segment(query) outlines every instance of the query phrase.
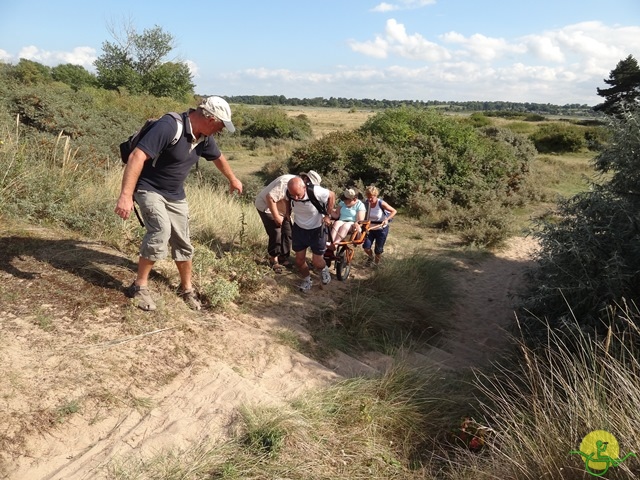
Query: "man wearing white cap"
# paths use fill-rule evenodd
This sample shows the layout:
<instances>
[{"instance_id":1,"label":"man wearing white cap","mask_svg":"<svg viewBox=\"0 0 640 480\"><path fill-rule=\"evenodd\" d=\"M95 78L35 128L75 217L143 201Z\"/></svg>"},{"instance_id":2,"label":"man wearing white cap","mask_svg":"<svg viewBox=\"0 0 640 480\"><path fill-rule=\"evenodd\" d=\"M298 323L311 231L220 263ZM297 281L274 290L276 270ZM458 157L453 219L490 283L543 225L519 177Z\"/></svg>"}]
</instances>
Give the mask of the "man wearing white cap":
<instances>
[{"instance_id":1,"label":"man wearing white cap","mask_svg":"<svg viewBox=\"0 0 640 480\"><path fill-rule=\"evenodd\" d=\"M192 284L192 260L194 249L190 241L188 220L189 213L184 186L185 179L200 157L213 162L220 172L228 179L231 193L235 191L242 193L243 184L235 176L225 157L221 152L213 136L225 128L230 132L234 132L235 128L231 120L231 110L228 103L219 96L205 98L198 107L181 114L181 122L168 113L159 119L141 139L130 155L124 171L120 195L114 212L125 220L129 217L133 209L134 200L139 204L146 231L141 246L136 280L124 291L128 297L136 299L138 307L144 310L155 310L156 306L148 290L148 278L154 264L168 255L170 245L172 258L176 264L181 280L179 293L190 308L199 310L201 305Z\"/></svg>"},{"instance_id":2,"label":"man wearing white cap","mask_svg":"<svg viewBox=\"0 0 640 480\"><path fill-rule=\"evenodd\" d=\"M267 250L270 264L275 273L282 273L283 268L290 265L291 246L292 242L291 223L286 214L287 206L287 183L296 175L286 174L278 177L260 191L257 196L254 203L268 236ZM308 173L303 172L298 175L306 182L318 186L321 182L321 176L311 169Z\"/></svg>"}]
</instances>

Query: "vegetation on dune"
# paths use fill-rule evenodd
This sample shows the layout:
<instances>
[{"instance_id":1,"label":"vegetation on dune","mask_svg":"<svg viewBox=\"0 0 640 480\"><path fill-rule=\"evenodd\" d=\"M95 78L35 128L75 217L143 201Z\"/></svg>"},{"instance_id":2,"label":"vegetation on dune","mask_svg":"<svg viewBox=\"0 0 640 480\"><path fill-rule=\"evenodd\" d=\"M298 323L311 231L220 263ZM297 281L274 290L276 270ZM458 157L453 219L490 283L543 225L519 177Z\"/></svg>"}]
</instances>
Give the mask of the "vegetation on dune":
<instances>
[{"instance_id":1,"label":"vegetation on dune","mask_svg":"<svg viewBox=\"0 0 640 480\"><path fill-rule=\"evenodd\" d=\"M278 410L247 406L240 412L231 440L219 445L201 444L190 450L164 452L139 464L115 461L109 466L111 478L401 478L487 479L585 478L585 463L569 454L589 431L604 427L632 449L638 430L632 409L638 402L638 312L634 302L639 288L638 165L640 113L635 109L636 97L620 94L625 88L633 93L640 82L631 58L613 70L608 84L617 89L598 91L615 107L606 119L607 129L593 123L552 121L547 118L482 115L454 118L427 109L405 106L380 111L358 128L310 140L311 125L305 116L290 118L277 108L257 109L242 106L234 110L239 134L220 138L221 146L254 151L269 145L281 153L264 170L265 176L311 168L322 173L323 184L338 191L348 185L380 184L386 198L416 223L455 231L466 245L497 245L508 235L518 211L547 198L542 185L578 175L557 154L597 154L592 165L603 177L578 195L562 198L554 211L545 213L533 233L542 244L520 315L520 352L493 371L477 372L474 381L443 372L413 370L398 364L379 377L353 379L307 395ZM76 68L52 69L23 60L17 66L0 65L0 205L1 214L34 223L62 225L133 255L143 230L133 221L121 222L112 211L122 172L116 145L148 117L193 106L196 97L156 98L147 84L141 96L130 93L144 83L119 70L133 84L126 90L105 90ZM323 311L311 329L315 344L301 349L318 358L335 348L375 349L394 354L443 327L455 296L449 293L445 264L412 251L412 258L394 258L361 283L354 282L352 294L333 311ZM188 182L197 250L193 273L210 307L222 308L259 290L268 269L255 258L263 256L264 232L250 200L228 196L216 171L202 166ZM71 400L55 410L58 419L77 413L82 407ZM639 473L637 460L628 462L612 473L626 478ZM36 320L44 333L57 334L45 316ZM112 44L104 53L125 54Z\"/></svg>"},{"instance_id":2,"label":"vegetation on dune","mask_svg":"<svg viewBox=\"0 0 640 480\"><path fill-rule=\"evenodd\" d=\"M560 201L554 214L540 221L540 227L536 232L542 247L538 256L538 268L533 272L532 289L524 302L525 316L534 317L530 322L533 329L540 324L534 318L545 318L554 329L569 330L577 325L589 332L600 333L611 327L618 328L620 322L613 306L635 298L640 289L640 251L638 246L640 237L637 214L640 206L640 193L637 188L638 180L640 141L638 126L640 111L628 111L625 119L610 118L612 140L594 160L595 169L608 177L600 183L592 185L590 190ZM544 338L546 328L539 335Z\"/></svg>"},{"instance_id":3,"label":"vegetation on dune","mask_svg":"<svg viewBox=\"0 0 640 480\"><path fill-rule=\"evenodd\" d=\"M240 105L233 116L239 132L234 136L222 135L219 142L223 150L248 149L252 151L268 145L281 151L280 159L266 170L264 182L283 172L315 169L323 175L324 185L338 191L350 184L360 188L372 183L382 186L384 197L407 214L449 231L460 233L465 242L481 246L498 246L510 233L510 211L521 206L537 195L529 179L530 166L536 153L532 143L524 136L484 121L452 117L430 110L405 107L380 111L357 129L332 132L312 142L309 119L305 115L291 116L276 108L250 108ZM2 70L6 128L11 130L13 121L20 125L19 135L48 152L70 139L68 154L88 182L91 176L99 177L119 165L116 140L135 130L148 118L156 117L168 111L184 111L197 102L197 97L188 102L86 86L79 89L54 81L52 75L33 75L29 85L19 80L25 77L16 73L22 67L5 65ZM213 169L203 169L190 183L202 178L218 186L221 178ZM248 183L247 193L255 194L261 185ZM542 131L538 141L550 143ZM589 146L583 138L579 144L583 150ZM38 206L34 210L48 210L50 206ZM25 193L31 188L24 186L25 198L35 198ZM573 125L573 130L592 128Z\"/></svg>"}]
</instances>

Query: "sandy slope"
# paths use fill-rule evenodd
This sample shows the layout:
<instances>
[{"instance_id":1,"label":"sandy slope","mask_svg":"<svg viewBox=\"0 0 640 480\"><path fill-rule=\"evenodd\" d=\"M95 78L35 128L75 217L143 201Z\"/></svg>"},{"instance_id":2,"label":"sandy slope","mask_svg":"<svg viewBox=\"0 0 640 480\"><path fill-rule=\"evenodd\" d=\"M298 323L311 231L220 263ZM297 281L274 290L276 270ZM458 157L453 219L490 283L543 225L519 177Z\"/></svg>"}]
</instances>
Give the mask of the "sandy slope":
<instances>
[{"instance_id":1,"label":"sandy slope","mask_svg":"<svg viewBox=\"0 0 640 480\"><path fill-rule=\"evenodd\" d=\"M120 283L127 283L133 263L114 252L73 238L50 238L32 230L28 235L12 233L0 240L0 361L4 367L0 385L0 477L8 479L92 479L104 476L104 466L111 460L132 455L145 457L164 448L184 447L203 438L224 439L238 407L244 403L277 405L313 387L323 386L343 376L368 372L367 359L356 360L341 354L325 366L275 341L279 330L286 329L306 338L305 316L309 309L327 302L329 292L337 293L345 285L337 281L306 296L295 291L296 276L289 274L275 279L290 290L266 285L257 309L234 309L223 314L212 312L194 314L176 300L153 314L136 311L120 293ZM516 238L504 251L476 262L459 262L455 273L461 301L452 318L457 328L445 343L426 356L446 368L465 368L491 359L506 344L502 327L512 320L513 299L534 246L532 240ZM71 415L64 409L77 404L79 409ZM378 368L385 363L372 360L368 363ZM166 311L179 312L167 320ZM63 258L78 259L66 263Z\"/></svg>"}]
</instances>

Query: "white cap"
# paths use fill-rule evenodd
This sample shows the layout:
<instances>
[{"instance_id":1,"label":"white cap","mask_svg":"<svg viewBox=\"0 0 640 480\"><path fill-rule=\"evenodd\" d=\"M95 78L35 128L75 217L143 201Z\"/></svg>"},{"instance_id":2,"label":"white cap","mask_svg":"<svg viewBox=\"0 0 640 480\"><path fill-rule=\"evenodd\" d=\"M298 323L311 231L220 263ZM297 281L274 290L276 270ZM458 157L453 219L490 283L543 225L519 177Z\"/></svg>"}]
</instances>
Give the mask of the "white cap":
<instances>
[{"instance_id":1,"label":"white cap","mask_svg":"<svg viewBox=\"0 0 640 480\"><path fill-rule=\"evenodd\" d=\"M212 96L205 99L198 107L202 109L209 115L213 115L224 123L227 130L231 133L235 132L235 127L231 120L231 110L229 104L222 98L218 96Z\"/></svg>"},{"instance_id":2,"label":"white cap","mask_svg":"<svg viewBox=\"0 0 640 480\"><path fill-rule=\"evenodd\" d=\"M350 188L349 188L345 190L344 189L343 196L346 199L353 199L357 197L357 194L354 189Z\"/></svg>"},{"instance_id":3,"label":"white cap","mask_svg":"<svg viewBox=\"0 0 640 480\"><path fill-rule=\"evenodd\" d=\"M302 172L298 175L301 176L307 176L313 185L320 185L321 181L321 179L320 175L316 172L312 170L309 170L309 172Z\"/></svg>"}]
</instances>

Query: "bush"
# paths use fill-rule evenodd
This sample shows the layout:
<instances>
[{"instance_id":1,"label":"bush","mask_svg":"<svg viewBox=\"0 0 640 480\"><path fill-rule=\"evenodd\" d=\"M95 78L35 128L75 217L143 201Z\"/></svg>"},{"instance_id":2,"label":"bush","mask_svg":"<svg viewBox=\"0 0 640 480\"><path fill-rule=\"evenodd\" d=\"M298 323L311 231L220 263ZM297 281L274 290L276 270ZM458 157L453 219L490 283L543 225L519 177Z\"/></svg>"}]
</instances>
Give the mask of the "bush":
<instances>
[{"instance_id":1,"label":"bush","mask_svg":"<svg viewBox=\"0 0 640 480\"><path fill-rule=\"evenodd\" d=\"M253 109L250 111L245 111L241 129L242 134L251 137L259 137L267 139L272 138L302 140L310 138L312 134L310 122L307 117L303 115L293 118L289 117L284 110L274 107L260 109Z\"/></svg>"},{"instance_id":2,"label":"bush","mask_svg":"<svg viewBox=\"0 0 640 480\"><path fill-rule=\"evenodd\" d=\"M551 124L544 124L534 133L530 137L539 153L568 153L577 152L586 147L583 128L576 126L557 123Z\"/></svg>"},{"instance_id":3,"label":"bush","mask_svg":"<svg viewBox=\"0 0 640 480\"><path fill-rule=\"evenodd\" d=\"M466 244L489 248L500 247L512 232L512 226L515 218L509 213L509 209L494 200L488 200L483 203L479 203L470 208L465 209L458 207L451 209L442 221L448 229L458 233Z\"/></svg>"},{"instance_id":4,"label":"bush","mask_svg":"<svg viewBox=\"0 0 640 480\"><path fill-rule=\"evenodd\" d=\"M515 193L527 176L528 166L535 152L526 139L498 128L476 129L466 121L461 121L432 111L409 108L387 110L368 119L359 130L348 132L335 132L293 152L288 162L289 170L294 171L314 168L327 179L329 187L339 189L358 182L366 185L375 183L381 187L387 200L399 207L407 206L414 195L422 194L445 199L464 207L470 206L481 191L493 191L504 196Z\"/></svg>"},{"instance_id":5,"label":"bush","mask_svg":"<svg viewBox=\"0 0 640 480\"><path fill-rule=\"evenodd\" d=\"M626 118L611 124L612 141L595 160L596 169L604 173L612 173L609 182L593 187L591 191L560 202L553 218L540 221L536 234L542 246L538 256L538 267L533 273L532 288L524 302L523 317L546 317L553 328L562 328L568 318L576 317L582 327L589 331L597 331L612 322L607 317L606 306L627 299L636 298L640 289L640 221L635 213L640 211L639 166L640 137L637 127L640 115L637 111Z\"/></svg>"},{"instance_id":6,"label":"bush","mask_svg":"<svg viewBox=\"0 0 640 480\"><path fill-rule=\"evenodd\" d=\"M477 128L479 127L483 127L491 125L492 123L491 119L482 113L478 112L476 112L471 115L470 114L469 120L472 125Z\"/></svg>"}]
</instances>

